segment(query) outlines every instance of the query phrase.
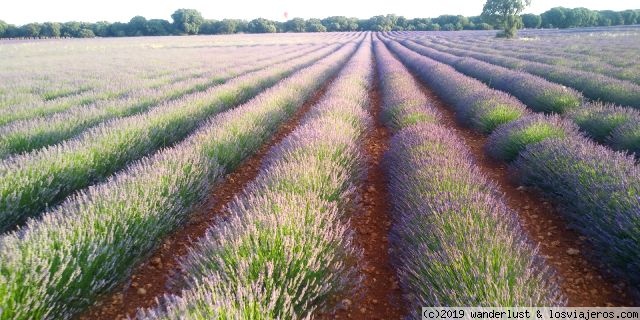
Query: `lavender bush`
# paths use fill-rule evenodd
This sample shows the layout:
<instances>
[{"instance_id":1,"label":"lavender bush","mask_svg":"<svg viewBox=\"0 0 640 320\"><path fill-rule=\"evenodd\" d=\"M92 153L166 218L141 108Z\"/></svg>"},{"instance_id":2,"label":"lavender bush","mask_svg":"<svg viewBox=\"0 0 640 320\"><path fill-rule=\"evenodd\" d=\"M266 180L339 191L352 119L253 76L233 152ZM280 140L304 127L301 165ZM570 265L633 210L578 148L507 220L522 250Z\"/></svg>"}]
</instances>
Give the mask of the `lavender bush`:
<instances>
[{"instance_id":1,"label":"lavender bush","mask_svg":"<svg viewBox=\"0 0 640 320\"><path fill-rule=\"evenodd\" d=\"M479 52L476 47L470 48L460 49L429 43L421 42L435 49L461 56L467 56L512 69L521 70L538 76L543 78L575 89L581 91L584 96L591 99L614 103L625 106L640 108L640 85L599 74L590 72L571 69L566 67L549 65L537 62L529 61L498 55Z\"/></svg>"},{"instance_id":2,"label":"lavender bush","mask_svg":"<svg viewBox=\"0 0 640 320\"><path fill-rule=\"evenodd\" d=\"M548 139L528 146L513 164L514 175L524 184L536 186L552 197L557 198L564 208L564 212L572 225L589 239L600 261L607 263L624 278L630 279L632 288L640 284L640 278L636 272L640 267L640 173L634 158L596 144L584 138L575 137L562 139Z\"/></svg>"},{"instance_id":3,"label":"lavender bush","mask_svg":"<svg viewBox=\"0 0 640 320\"><path fill-rule=\"evenodd\" d=\"M527 109L521 102L509 95L489 88L479 81L463 75L451 67L418 54L395 42L388 40L383 40L391 50L396 53L400 60L411 69L440 96L443 100L451 105L455 110L459 119L479 131L487 133L492 131L501 124L510 122L528 113Z\"/></svg>"},{"instance_id":4,"label":"lavender bush","mask_svg":"<svg viewBox=\"0 0 640 320\"><path fill-rule=\"evenodd\" d=\"M631 121L620 126L613 130L610 136L605 143L613 148L617 150L626 151L633 153L637 158L640 154L640 123L635 121Z\"/></svg>"},{"instance_id":5,"label":"lavender bush","mask_svg":"<svg viewBox=\"0 0 640 320\"><path fill-rule=\"evenodd\" d=\"M396 131L401 129L419 123L430 122L434 123L439 121L441 117L440 113L420 90L419 84L413 79L401 62L395 59L383 43L378 40L373 40L373 46L381 85L384 120L387 125Z\"/></svg>"},{"instance_id":6,"label":"lavender bush","mask_svg":"<svg viewBox=\"0 0 640 320\"><path fill-rule=\"evenodd\" d=\"M359 152L359 143L371 120L365 111L371 75L371 48L367 39L330 88L321 102L315 106L298 129L270 151L257 177L227 209L230 217L220 221L210 229L181 263L184 274L181 280L186 286L180 297L172 296L166 297L158 308L138 312L140 319L172 319L182 317L238 317L254 319L309 318L318 310L330 310L329 301L353 290L358 284L356 266L361 253L351 242L352 235L348 227L348 210L355 205L355 186L362 177L362 157Z\"/></svg>"},{"instance_id":7,"label":"lavender bush","mask_svg":"<svg viewBox=\"0 0 640 320\"><path fill-rule=\"evenodd\" d=\"M595 103L591 103L567 114L568 118L572 120L590 137L599 142L605 142L612 132L620 126L630 122L640 123L640 112L633 109L616 106L611 104Z\"/></svg>"},{"instance_id":8,"label":"lavender bush","mask_svg":"<svg viewBox=\"0 0 640 320\"><path fill-rule=\"evenodd\" d=\"M462 58L419 45L411 41L405 41L401 43L408 48L431 58L450 65L463 74L478 79L493 88L504 91L516 97L533 110L538 112L557 113L564 113L580 106L584 99L581 94L574 90L545 80L537 76L494 65L472 58Z\"/></svg>"},{"instance_id":9,"label":"lavender bush","mask_svg":"<svg viewBox=\"0 0 640 320\"><path fill-rule=\"evenodd\" d=\"M513 161L528 145L536 143L549 138L562 138L579 136L578 129L576 125L557 116L549 116L537 114L527 116L497 128L489 137L485 146L486 151L492 158L507 161Z\"/></svg>"},{"instance_id":10,"label":"lavender bush","mask_svg":"<svg viewBox=\"0 0 640 320\"><path fill-rule=\"evenodd\" d=\"M438 113L420 90L412 90L411 100L423 102L409 113L391 112L386 123L397 131L391 141L385 160L390 185L393 220L390 238L392 254L402 287L407 296L413 318L419 318L420 306L446 306L563 305L565 301L532 244L524 237L513 212L508 209L494 186L480 173L463 143L452 132L430 120L398 127L396 123L407 123L402 117L412 118L416 112L428 115ZM401 108L395 99L394 85L401 84L417 87L410 73L390 53L384 45L374 44L379 70L393 70L393 79L381 81L385 111ZM384 80L390 74L381 72L381 76Z\"/></svg>"},{"instance_id":11,"label":"lavender bush","mask_svg":"<svg viewBox=\"0 0 640 320\"><path fill-rule=\"evenodd\" d=\"M187 99L166 103L144 114L116 120L99 125L77 138L49 148L6 159L0 165L0 232L4 232L31 217L36 217L46 208L57 203L73 192L106 178L132 161L151 153L160 148L177 142L188 135L208 118L237 104L248 99L284 77L303 67L315 63L322 57L336 50L336 45L303 57L272 66L268 69L246 74L224 84L193 95Z\"/></svg>"},{"instance_id":12,"label":"lavender bush","mask_svg":"<svg viewBox=\"0 0 640 320\"><path fill-rule=\"evenodd\" d=\"M144 112L172 100L183 100L188 99L188 95L207 90L215 85L219 85L235 77L248 72L253 72L278 63L303 56L319 49L319 45L300 51L301 48L289 49L290 53L279 49L265 50L259 54L267 56L256 60L255 56L235 57L239 61L234 64L228 62L199 77L191 78L152 88L139 89L132 93L121 96L117 99L102 100L98 103L94 103L78 108L74 108L45 117L32 118L28 120L17 121L0 128L0 158L5 158L12 154L26 152L46 146L55 144L75 136L89 128L112 119L130 116ZM248 59L252 63L247 63L243 58Z\"/></svg>"},{"instance_id":13,"label":"lavender bush","mask_svg":"<svg viewBox=\"0 0 640 320\"><path fill-rule=\"evenodd\" d=\"M296 73L238 108L216 116L189 138L180 144L137 162L105 183L90 188L68 199L61 205L43 216L41 220L30 220L23 229L0 237L0 304L4 308L1 319L18 319L45 318L69 319L92 303L96 297L115 287L159 242L162 238L184 221L193 206L203 199L214 182L224 173L230 171L268 139L275 130L325 81L341 67L354 50L353 44L348 44L335 53Z\"/></svg>"},{"instance_id":14,"label":"lavender bush","mask_svg":"<svg viewBox=\"0 0 640 320\"><path fill-rule=\"evenodd\" d=\"M599 142L611 147L616 150L632 152L637 155L640 154L640 112L633 109L608 104L596 103L592 103L567 115L588 135Z\"/></svg>"},{"instance_id":15,"label":"lavender bush","mask_svg":"<svg viewBox=\"0 0 640 320\"><path fill-rule=\"evenodd\" d=\"M422 306L560 306L566 303L543 260L538 256L536 248L527 240L512 211L508 209L496 188L483 175L474 164L465 146L446 128L433 124L420 124L403 129L392 138L386 161L389 176L393 210L393 223L390 238L402 287L407 293L412 310L418 310Z\"/></svg>"}]
</instances>

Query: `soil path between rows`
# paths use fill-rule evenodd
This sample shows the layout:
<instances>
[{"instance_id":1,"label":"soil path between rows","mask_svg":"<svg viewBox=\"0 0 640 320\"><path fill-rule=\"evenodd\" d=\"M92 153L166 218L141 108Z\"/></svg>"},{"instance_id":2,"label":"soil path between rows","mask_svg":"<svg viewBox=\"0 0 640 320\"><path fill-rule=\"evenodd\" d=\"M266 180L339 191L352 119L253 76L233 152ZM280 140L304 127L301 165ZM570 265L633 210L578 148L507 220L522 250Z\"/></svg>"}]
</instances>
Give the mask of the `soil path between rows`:
<instances>
[{"instance_id":1,"label":"soil path between rows","mask_svg":"<svg viewBox=\"0 0 640 320\"><path fill-rule=\"evenodd\" d=\"M631 299L623 281L615 279L600 267L595 265L586 257L592 250L584 237L568 227L568 223L562 216L560 209L552 204L551 200L547 199L537 190L516 185L508 173L508 165L504 162L492 159L483 151L488 137L460 124L456 119L456 115L452 108L445 103L413 73L414 78L420 85L422 91L442 113L444 125L453 130L469 148L478 166L486 176L497 184L499 191L503 193L508 206L515 211L521 224L531 240L539 247L539 252L556 272L561 289L568 299L569 306L581 307L630 306L639 304Z\"/></svg>"},{"instance_id":2,"label":"soil path between rows","mask_svg":"<svg viewBox=\"0 0 640 320\"><path fill-rule=\"evenodd\" d=\"M149 259L135 269L131 277L118 290L104 298L78 318L82 320L103 320L124 319L128 317L134 317L138 308L147 308L157 305L157 299L166 294L178 294L179 290L171 287L171 279L178 272L177 268L180 260L213 223L216 218L224 214L226 206L258 175L263 159L271 148L280 142L299 125L304 116L324 95L336 76L334 75L300 107L288 121L279 127L269 142L260 147L253 155L244 160L242 164L232 172L228 174L218 186L214 187L207 199L191 216L186 224L167 237Z\"/></svg>"},{"instance_id":3,"label":"soil path between rows","mask_svg":"<svg viewBox=\"0 0 640 320\"><path fill-rule=\"evenodd\" d=\"M369 93L370 103L369 112L374 120L372 129L366 134L363 146L363 152L366 157L367 173L361 189L361 211L355 213L351 219L351 225L355 232L355 242L364 252L362 264L363 282L359 292L353 297L342 301L342 309L327 318L334 319L402 319L406 312L396 273L390 262L388 233L391 225L389 196L387 179L382 164L382 158L388 147L391 133L381 122L380 118L381 108L381 96L377 71L374 60L374 69L373 84Z\"/></svg>"}]
</instances>

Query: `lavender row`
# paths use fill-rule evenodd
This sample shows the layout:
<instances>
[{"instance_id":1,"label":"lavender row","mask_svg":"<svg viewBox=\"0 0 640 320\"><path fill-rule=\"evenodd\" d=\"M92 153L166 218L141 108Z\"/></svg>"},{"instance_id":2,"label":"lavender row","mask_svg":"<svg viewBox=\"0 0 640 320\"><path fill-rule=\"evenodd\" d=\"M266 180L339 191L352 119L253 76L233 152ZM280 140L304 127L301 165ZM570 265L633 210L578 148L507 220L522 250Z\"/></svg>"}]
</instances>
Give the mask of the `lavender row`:
<instances>
[{"instance_id":1,"label":"lavender row","mask_svg":"<svg viewBox=\"0 0 640 320\"><path fill-rule=\"evenodd\" d=\"M0 54L0 77L4 80L0 84L0 109L7 107L16 107L20 110L28 109L59 100L78 101L74 98L86 99L85 93L108 93L125 92L140 79L152 79L172 81L192 72L198 73L220 60L228 60L233 56L238 58L251 53L259 46L267 50L278 47L284 49L312 44L334 44L354 37L354 33L345 33L337 38L327 34L308 34L301 36L264 35L259 39L247 36L227 37L184 38L142 39L87 39L80 41L44 42L30 42L28 46L21 43L3 43L3 50Z\"/></svg>"},{"instance_id":2,"label":"lavender row","mask_svg":"<svg viewBox=\"0 0 640 320\"><path fill-rule=\"evenodd\" d=\"M610 264L613 269L637 285L640 279L631 270L637 270L640 260L638 217L640 216L640 181L637 167L633 158L598 145L581 136L575 124L566 121L554 116L530 115L497 128L489 138L486 148L489 154L504 160L516 159L514 173L521 183L536 186L557 200L570 220L594 245L595 253L600 261Z\"/></svg>"},{"instance_id":3,"label":"lavender row","mask_svg":"<svg viewBox=\"0 0 640 320\"><path fill-rule=\"evenodd\" d=\"M319 59L335 51L338 46L334 45L305 56L272 66L267 69L249 73L203 92L189 96L189 99L179 100L165 104L146 113L105 123L90 130L77 138L55 146L4 160L0 165L0 231L5 231L31 217L38 217L42 210L57 203L75 191L105 179L131 162L164 147L174 144L187 136L208 118L250 98L281 79L299 69L314 63Z\"/></svg>"},{"instance_id":4,"label":"lavender row","mask_svg":"<svg viewBox=\"0 0 640 320\"><path fill-rule=\"evenodd\" d=\"M582 105L583 97L575 91L548 82L535 76L486 63L472 58L462 58L425 47L406 41L404 45L417 52L453 66L460 72L483 81L492 87L515 95L535 111L550 112L564 114L571 119L585 132L597 141L618 150L636 153L640 151L640 113L636 110L631 108L599 103L593 103Z\"/></svg>"},{"instance_id":5,"label":"lavender row","mask_svg":"<svg viewBox=\"0 0 640 320\"><path fill-rule=\"evenodd\" d=\"M160 240L184 221L194 205L198 204L223 174L232 170L247 156L268 140L273 133L321 84L338 71L355 49L353 44L348 43L335 53L301 70L239 107L214 117L193 135L180 144L137 162L105 183L93 187L66 200L62 205L46 213L40 221L32 220L23 229L0 237L0 304L3 308L0 319L21 319L44 318L69 319L92 303L99 295L107 293L129 274L134 267L158 244Z\"/></svg>"},{"instance_id":6,"label":"lavender row","mask_svg":"<svg viewBox=\"0 0 640 320\"><path fill-rule=\"evenodd\" d=\"M496 188L478 169L467 149L454 133L426 117L421 117L424 121L410 121L416 114L429 115L437 114L427 97L418 90L405 91L400 89L401 95L412 101L421 101L411 113L395 112L404 108L402 100L392 98L398 86L418 87L411 75L382 44L374 46L381 77L385 111L393 116L386 121L396 131L385 159L390 185L393 220L390 238L394 263L398 271L401 285L407 295L413 319L418 317L421 306L430 306L540 306L563 305L565 301L546 266L537 254L534 246L525 238L513 212L507 208ZM401 127L397 123L408 124Z\"/></svg>"},{"instance_id":7,"label":"lavender row","mask_svg":"<svg viewBox=\"0 0 640 320\"><path fill-rule=\"evenodd\" d=\"M373 40L373 46L377 64L378 73L380 76L382 96L383 112L383 119L386 125L395 131L420 123L436 123L441 121L441 113L434 107L429 99L422 93L419 85L411 76L401 62L396 60L380 40Z\"/></svg>"},{"instance_id":8,"label":"lavender row","mask_svg":"<svg viewBox=\"0 0 640 320\"><path fill-rule=\"evenodd\" d=\"M575 89L581 91L584 96L591 99L603 101L636 108L640 108L640 85L625 81L590 72L576 70L560 66L554 66L513 58L476 52L469 49L459 49L438 45L431 43L424 43L424 44L441 51L447 52L461 56L467 56L511 69L518 69L541 77L550 81L558 83Z\"/></svg>"},{"instance_id":9,"label":"lavender row","mask_svg":"<svg viewBox=\"0 0 640 320\"><path fill-rule=\"evenodd\" d=\"M32 98L20 103L8 105L0 109L0 126L19 120L27 120L36 117L43 117L93 104L102 105L116 99L133 95L138 90L157 88L164 85L170 85L191 78L198 78L207 76L206 70L218 66L230 65L239 57L251 57L251 49L233 49L226 52L218 50L213 51L204 49L193 52L182 52L183 56L179 58L175 52L165 54L161 56L147 51L126 52L129 56L123 57L121 52L116 53L113 62L108 59L94 59L90 65L82 65L87 62L81 60L88 55L74 56L73 50L58 57L46 56L45 65L35 70L33 66L20 65L24 57L17 57L0 75L5 79L14 83L2 85L8 89L2 96L10 96L26 89L41 98ZM169 73L161 69L160 63L169 64L170 60L173 67ZM207 59L207 54L215 55L217 61L213 62ZM53 76L44 76L44 80L37 77L54 72ZM125 67L131 72L120 72ZM36 64L41 61L39 56L38 61L28 61Z\"/></svg>"},{"instance_id":10,"label":"lavender row","mask_svg":"<svg viewBox=\"0 0 640 320\"><path fill-rule=\"evenodd\" d=\"M615 150L628 151L636 155L640 155L640 111L632 109L608 104L596 103L592 103L584 106L567 114L568 118L572 120L590 137L599 142L611 147Z\"/></svg>"},{"instance_id":11,"label":"lavender row","mask_svg":"<svg viewBox=\"0 0 640 320\"><path fill-rule=\"evenodd\" d=\"M56 97L12 105L0 109L0 125L6 125L18 121L24 121L39 117L44 117L67 111L78 109L88 105L102 105L112 103L122 98L133 96L139 90L158 88L167 85L172 85L191 78L199 78L207 75L199 69L195 68L177 69L175 75L156 74L147 76L139 71L125 76L119 77L109 74L103 74L110 79L101 83L96 79L83 79L81 74L76 76L78 82L90 82L91 85L83 84L76 88L71 88L58 93ZM222 56L220 61L208 67L215 67L233 64L232 55ZM241 52L235 52L236 56Z\"/></svg>"},{"instance_id":12,"label":"lavender row","mask_svg":"<svg viewBox=\"0 0 640 320\"><path fill-rule=\"evenodd\" d=\"M576 46L575 40L583 40L574 38L562 38L554 41L546 38L542 38L532 44L521 41L515 43L490 41L486 42L474 42L473 50L480 50L486 53L497 54L529 61L533 61L550 65L557 65L589 72L593 72L616 78L621 80L625 80L640 84L640 70L637 65L629 64L629 60L624 61L624 56L618 56L613 63L599 56L594 48L602 49L602 40L607 42L606 47L611 47L616 45L612 43L611 37L594 37L596 41L592 43L580 43L588 46L589 49L585 48L579 53L567 51L572 48L567 45ZM632 42L636 41L636 37L620 34L627 42L617 43L624 46L623 52L630 53L634 50ZM443 44L461 45L461 39L452 39Z\"/></svg>"},{"instance_id":13,"label":"lavender row","mask_svg":"<svg viewBox=\"0 0 640 320\"><path fill-rule=\"evenodd\" d=\"M608 265L624 279L629 279L632 288L640 285L640 277L636 272L640 266L640 172L634 158L599 145L577 134L574 125L556 118L538 116L526 117L498 129L490 136L487 148L499 157L502 149L517 142L519 154L512 164L511 169L515 177L523 184L537 187L551 197L556 199L563 209L561 212L568 218L570 225L586 237L592 243L596 259ZM541 127L547 128L547 134L541 134L535 139L528 140L519 138L537 131Z\"/></svg>"},{"instance_id":14,"label":"lavender row","mask_svg":"<svg viewBox=\"0 0 640 320\"><path fill-rule=\"evenodd\" d=\"M427 84L446 102L450 104L455 110L459 119L479 131L487 133L492 131L501 124L508 123L529 113L525 105L515 98L505 93L491 89L481 82L461 74L451 67L423 56L407 48L396 42L383 38L388 47L398 56L400 60L417 74L419 78Z\"/></svg>"},{"instance_id":15,"label":"lavender row","mask_svg":"<svg viewBox=\"0 0 640 320\"><path fill-rule=\"evenodd\" d=\"M140 310L138 319L202 318L207 319L292 319L312 317L316 311L331 311L333 306L328 303L353 291L359 284L356 268L361 253L352 242L352 231L347 227L349 209L355 206L356 187L363 175L363 164L358 145L371 120L366 111L367 96L371 75L371 48L367 39L331 86L322 101L313 108L303 121L302 125L270 151L257 177L227 209L228 217L214 225L182 261L181 266L185 273L180 280L186 287L179 296L167 296L156 309Z\"/></svg>"},{"instance_id":16,"label":"lavender row","mask_svg":"<svg viewBox=\"0 0 640 320\"><path fill-rule=\"evenodd\" d=\"M256 59L255 54L250 59L251 63L244 62L224 67L220 67L211 74L148 90L136 90L134 95L129 95L120 99L106 101L102 103L76 108L50 116L37 118L13 123L0 129L0 158L5 158L12 154L26 152L46 146L55 144L71 138L96 125L115 118L120 118L142 113L173 100L188 99L188 95L204 91L245 73L257 71L271 65L306 55L313 51L318 50L318 46L300 51L300 47L289 52L276 49L272 52L261 52L266 58Z\"/></svg>"},{"instance_id":17,"label":"lavender row","mask_svg":"<svg viewBox=\"0 0 640 320\"><path fill-rule=\"evenodd\" d=\"M484 37L477 34L459 34L459 36L435 37L428 34L424 34L418 37L414 34L412 38L423 38L447 46L462 48L472 48L487 53L514 57L520 59L570 67L592 72L602 73L624 80L628 80L636 82L637 76L633 77L633 72L638 66L633 60L635 50L640 48L636 43L637 32L627 32L631 30L614 30L605 28L598 30L606 32L592 34L578 33L571 35L555 35L551 32L537 34L526 31L522 33L523 38L534 37L535 41L498 41L489 33L484 34ZM611 37L612 31L617 32L615 37ZM606 41L606 45L602 45Z\"/></svg>"},{"instance_id":18,"label":"lavender row","mask_svg":"<svg viewBox=\"0 0 640 320\"><path fill-rule=\"evenodd\" d=\"M472 58L463 58L419 45L411 41L403 41L402 44L412 50L453 67L458 71L468 76L475 78L496 89L508 92L524 103L533 110L537 112L556 113L563 113L577 108L582 105L584 98L579 92L545 80L537 76L491 64Z\"/></svg>"}]
</instances>

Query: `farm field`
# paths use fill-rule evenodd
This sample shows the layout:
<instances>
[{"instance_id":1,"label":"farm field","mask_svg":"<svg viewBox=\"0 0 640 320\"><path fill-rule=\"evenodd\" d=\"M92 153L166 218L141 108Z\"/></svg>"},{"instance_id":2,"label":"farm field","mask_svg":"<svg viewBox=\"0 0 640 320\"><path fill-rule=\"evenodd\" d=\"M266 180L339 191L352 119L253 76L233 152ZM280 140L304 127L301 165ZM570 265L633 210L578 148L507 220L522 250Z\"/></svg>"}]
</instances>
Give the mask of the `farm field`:
<instances>
[{"instance_id":1,"label":"farm field","mask_svg":"<svg viewBox=\"0 0 640 320\"><path fill-rule=\"evenodd\" d=\"M415 31L304 33L293 34L0 41L0 319L337 319L419 319L422 306L640 306L640 110L640 25L560 30L521 30L519 39L497 39L494 31L425 32Z\"/></svg>"}]
</instances>

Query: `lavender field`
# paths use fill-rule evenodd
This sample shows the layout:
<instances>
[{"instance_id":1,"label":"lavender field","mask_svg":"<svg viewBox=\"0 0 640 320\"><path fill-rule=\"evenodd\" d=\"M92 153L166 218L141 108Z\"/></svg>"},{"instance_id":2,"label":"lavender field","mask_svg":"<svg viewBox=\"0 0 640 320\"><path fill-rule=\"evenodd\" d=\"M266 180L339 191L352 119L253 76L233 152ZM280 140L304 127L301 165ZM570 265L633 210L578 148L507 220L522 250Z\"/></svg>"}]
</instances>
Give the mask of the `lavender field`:
<instances>
[{"instance_id":1,"label":"lavender field","mask_svg":"<svg viewBox=\"0 0 640 320\"><path fill-rule=\"evenodd\" d=\"M422 306L640 306L640 93L640 26L556 30L521 30L519 39L497 39L495 31L413 31L304 33L2 41L0 45L0 319L399 319L419 319Z\"/></svg>"}]
</instances>

